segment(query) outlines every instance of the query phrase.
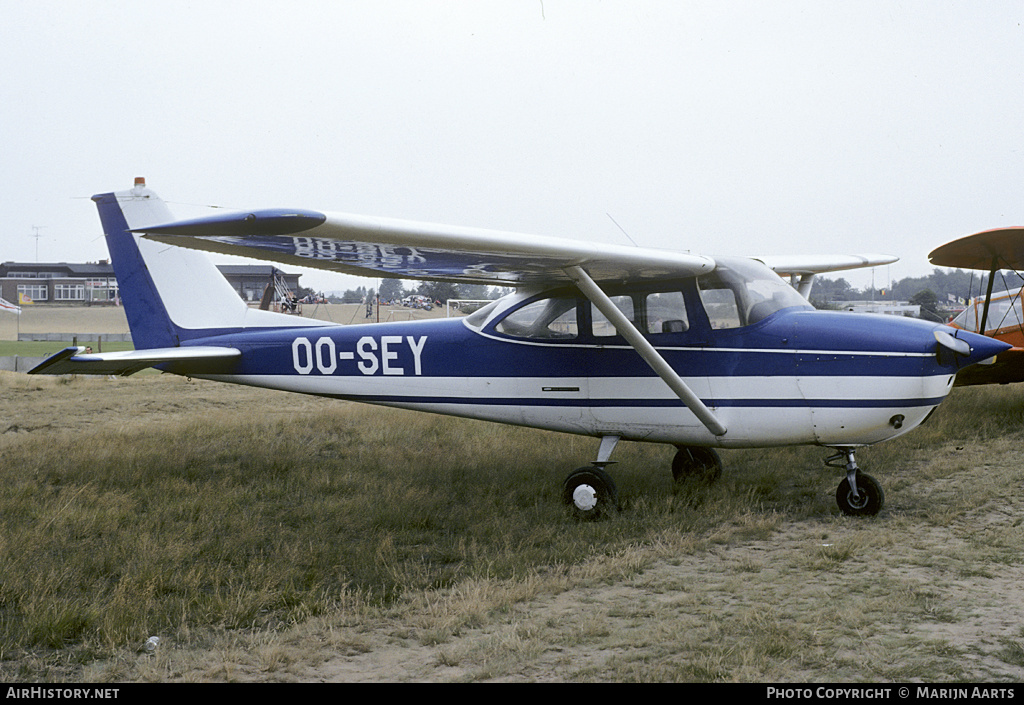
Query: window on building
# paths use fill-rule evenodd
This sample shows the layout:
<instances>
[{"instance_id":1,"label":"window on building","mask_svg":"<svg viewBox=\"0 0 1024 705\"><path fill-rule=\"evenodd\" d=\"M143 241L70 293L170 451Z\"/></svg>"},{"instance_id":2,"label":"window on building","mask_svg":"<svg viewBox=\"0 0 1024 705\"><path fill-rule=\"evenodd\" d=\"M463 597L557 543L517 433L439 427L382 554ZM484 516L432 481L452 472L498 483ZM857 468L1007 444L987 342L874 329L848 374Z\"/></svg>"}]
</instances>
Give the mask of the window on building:
<instances>
[{"instance_id":1,"label":"window on building","mask_svg":"<svg viewBox=\"0 0 1024 705\"><path fill-rule=\"evenodd\" d=\"M115 301L118 295L118 288L116 278L111 277L109 278L97 278L86 282L86 286L90 293L88 297L90 301Z\"/></svg>"},{"instance_id":2,"label":"window on building","mask_svg":"<svg viewBox=\"0 0 1024 705\"><path fill-rule=\"evenodd\" d=\"M29 300L35 302L48 300L47 286L44 284L18 284L17 289L20 300Z\"/></svg>"},{"instance_id":3,"label":"window on building","mask_svg":"<svg viewBox=\"0 0 1024 705\"><path fill-rule=\"evenodd\" d=\"M59 283L54 285L54 301L85 301L85 284L63 284Z\"/></svg>"}]
</instances>

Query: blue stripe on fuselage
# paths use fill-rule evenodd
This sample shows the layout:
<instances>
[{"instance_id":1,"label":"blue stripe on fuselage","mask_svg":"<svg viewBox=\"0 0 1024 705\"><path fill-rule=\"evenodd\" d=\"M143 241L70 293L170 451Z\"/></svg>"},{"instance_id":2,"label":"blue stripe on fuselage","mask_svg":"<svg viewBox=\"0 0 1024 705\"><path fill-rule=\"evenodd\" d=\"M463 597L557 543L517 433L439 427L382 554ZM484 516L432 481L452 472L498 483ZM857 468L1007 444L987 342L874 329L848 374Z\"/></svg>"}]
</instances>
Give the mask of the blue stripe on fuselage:
<instances>
[{"instance_id":1,"label":"blue stripe on fuselage","mask_svg":"<svg viewBox=\"0 0 1024 705\"><path fill-rule=\"evenodd\" d=\"M395 395L325 394L329 397L362 403L491 406L554 407L579 408L681 408L685 405L678 399L560 399L515 397L509 398L461 397ZM884 399L789 399L775 398L753 399L702 399L703 403L713 408L747 408L770 409L795 408L872 408L934 407L945 400L945 396L928 398Z\"/></svg>"},{"instance_id":2,"label":"blue stripe on fuselage","mask_svg":"<svg viewBox=\"0 0 1024 705\"><path fill-rule=\"evenodd\" d=\"M638 354L618 338L552 342L522 341L482 334L469 328L460 318L419 322L252 331L194 339L186 344L227 346L240 349L243 354L234 373L245 375L292 375L308 368L304 375L363 376L377 359L373 375L419 375L427 377L509 378L536 377L644 378L655 375ZM708 345L687 347L665 334L665 345L658 345L661 354L683 376L736 377L815 376L923 376L955 373L955 368L940 364L934 352L933 324L904 325L910 321L861 321L857 315L794 311L782 312L750 328L716 333ZM311 365L305 347L321 358ZM305 340L296 352L296 339Z\"/></svg>"}]
</instances>

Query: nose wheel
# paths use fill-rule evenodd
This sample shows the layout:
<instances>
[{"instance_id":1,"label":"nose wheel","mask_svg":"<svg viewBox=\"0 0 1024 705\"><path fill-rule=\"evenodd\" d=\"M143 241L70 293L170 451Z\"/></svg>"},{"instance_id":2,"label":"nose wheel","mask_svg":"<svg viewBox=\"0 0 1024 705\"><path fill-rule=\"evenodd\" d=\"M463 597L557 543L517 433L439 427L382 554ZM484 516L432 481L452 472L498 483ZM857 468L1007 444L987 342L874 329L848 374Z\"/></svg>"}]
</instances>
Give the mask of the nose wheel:
<instances>
[{"instance_id":1,"label":"nose wheel","mask_svg":"<svg viewBox=\"0 0 1024 705\"><path fill-rule=\"evenodd\" d=\"M838 453L828 458L825 463L831 467L844 467L847 473L846 477L840 484L836 492L836 498L837 504L843 513L850 516L874 516L881 510L884 504L884 493L880 484L874 477L860 471L856 463L853 449L843 449ZM838 465L837 461L845 458L845 465Z\"/></svg>"}]
</instances>

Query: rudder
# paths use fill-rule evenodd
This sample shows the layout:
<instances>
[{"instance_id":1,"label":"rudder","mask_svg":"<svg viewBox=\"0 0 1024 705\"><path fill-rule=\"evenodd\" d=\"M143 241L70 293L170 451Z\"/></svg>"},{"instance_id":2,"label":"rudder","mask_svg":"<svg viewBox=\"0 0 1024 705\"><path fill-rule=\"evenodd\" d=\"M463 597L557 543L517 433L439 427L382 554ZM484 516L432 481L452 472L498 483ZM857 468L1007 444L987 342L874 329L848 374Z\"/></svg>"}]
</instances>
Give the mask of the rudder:
<instances>
[{"instance_id":1,"label":"rudder","mask_svg":"<svg viewBox=\"0 0 1024 705\"><path fill-rule=\"evenodd\" d=\"M143 180L136 179L136 186L130 191L96 195L91 199L96 203L123 305L132 335L133 343L137 349L178 346L180 340L138 247L138 237L131 232L122 204L123 199L145 199L149 197ZM157 198L149 207L152 223L171 219L168 208ZM136 208L137 215L142 215L142 208Z\"/></svg>"}]
</instances>

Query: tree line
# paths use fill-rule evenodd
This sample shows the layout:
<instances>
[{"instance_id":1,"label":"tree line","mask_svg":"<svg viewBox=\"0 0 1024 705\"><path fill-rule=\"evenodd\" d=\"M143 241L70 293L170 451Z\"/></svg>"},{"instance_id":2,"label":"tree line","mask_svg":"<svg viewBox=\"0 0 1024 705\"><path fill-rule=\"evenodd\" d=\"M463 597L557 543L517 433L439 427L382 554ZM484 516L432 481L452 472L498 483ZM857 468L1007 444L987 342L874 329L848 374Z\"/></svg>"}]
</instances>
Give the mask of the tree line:
<instances>
[{"instance_id":1,"label":"tree line","mask_svg":"<svg viewBox=\"0 0 1024 705\"><path fill-rule=\"evenodd\" d=\"M459 284L447 282L426 281L420 282L408 282L398 279L387 278L380 280L379 292L372 287L361 286L346 290L341 294L329 298L334 303L362 303L379 295L381 301L397 301L410 296L423 296L433 301L443 303L450 299L466 299L489 300L497 299L509 292L509 289L479 284Z\"/></svg>"},{"instance_id":2,"label":"tree line","mask_svg":"<svg viewBox=\"0 0 1024 705\"><path fill-rule=\"evenodd\" d=\"M961 307L972 297L985 295L988 274L972 270L934 268L931 274L917 277L908 277L875 287L855 288L844 278L815 277L809 301L817 308L834 308L848 301L903 301L920 306L927 311L940 313ZM379 294L381 301L398 301L409 296L418 295L442 303L450 299L494 300L510 292L507 288L476 284L461 284L431 281L415 282L389 278L380 280L379 291L371 287L359 286L328 298L337 303L361 303ZM996 274L993 291L1019 288L1024 284L1024 277L1012 271L1001 271Z\"/></svg>"},{"instance_id":3,"label":"tree line","mask_svg":"<svg viewBox=\"0 0 1024 705\"><path fill-rule=\"evenodd\" d=\"M933 312L960 308L972 297L984 296L986 290L988 275L979 271L958 269L954 270L935 268L930 275L904 278L879 287L854 288L845 278L832 279L820 276L815 278L810 297L811 303L818 308L832 308L844 301L905 301ZM1024 281L1020 275L1011 271L996 272L992 291L1020 289Z\"/></svg>"}]
</instances>

